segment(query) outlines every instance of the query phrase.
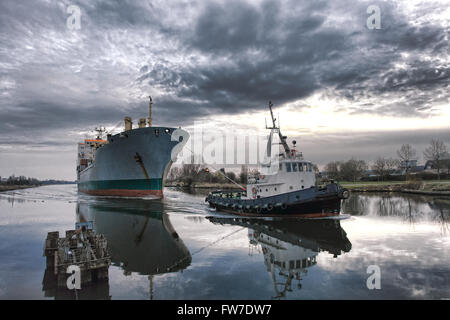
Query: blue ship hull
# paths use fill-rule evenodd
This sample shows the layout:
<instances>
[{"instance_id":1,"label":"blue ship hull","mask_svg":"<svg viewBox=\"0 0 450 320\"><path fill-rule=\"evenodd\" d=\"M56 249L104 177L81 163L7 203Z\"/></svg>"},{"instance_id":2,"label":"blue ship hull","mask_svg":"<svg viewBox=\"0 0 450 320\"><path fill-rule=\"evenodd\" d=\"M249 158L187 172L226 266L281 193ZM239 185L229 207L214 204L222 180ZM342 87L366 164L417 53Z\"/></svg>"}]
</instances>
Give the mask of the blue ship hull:
<instances>
[{"instance_id":1,"label":"blue ship hull","mask_svg":"<svg viewBox=\"0 0 450 320\"><path fill-rule=\"evenodd\" d=\"M107 143L96 150L94 163L78 174L78 190L88 194L106 196L144 196L151 195L162 198L165 178L172 164L171 156L173 148L182 141L177 140L172 141L172 132L182 129L159 127L146 127L126 131L109 138ZM187 132L181 131L187 136Z\"/></svg>"}]
</instances>

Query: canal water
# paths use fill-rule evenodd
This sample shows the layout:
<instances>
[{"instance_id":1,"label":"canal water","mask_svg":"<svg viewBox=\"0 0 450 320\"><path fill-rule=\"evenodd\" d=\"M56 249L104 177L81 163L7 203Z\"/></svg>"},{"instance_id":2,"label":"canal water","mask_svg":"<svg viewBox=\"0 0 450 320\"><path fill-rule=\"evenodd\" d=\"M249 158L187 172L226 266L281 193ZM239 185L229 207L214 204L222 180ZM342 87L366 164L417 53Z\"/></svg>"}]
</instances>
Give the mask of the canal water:
<instances>
[{"instance_id":1,"label":"canal water","mask_svg":"<svg viewBox=\"0 0 450 320\"><path fill-rule=\"evenodd\" d=\"M76 297L84 299L450 299L450 198L411 196L392 194L354 194L343 204L342 213L350 215L346 220L318 220L312 221L265 219L243 219L216 212L206 206L203 194L189 194L173 189L166 189L164 200L98 198L77 194L76 185L61 185L0 193L0 299L75 299L74 291L55 287L48 279L43 247L48 232L59 231L61 236L68 230L74 229L76 222L92 222L96 232L104 234L107 239L112 261L109 271L109 280L82 287Z\"/></svg>"}]
</instances>

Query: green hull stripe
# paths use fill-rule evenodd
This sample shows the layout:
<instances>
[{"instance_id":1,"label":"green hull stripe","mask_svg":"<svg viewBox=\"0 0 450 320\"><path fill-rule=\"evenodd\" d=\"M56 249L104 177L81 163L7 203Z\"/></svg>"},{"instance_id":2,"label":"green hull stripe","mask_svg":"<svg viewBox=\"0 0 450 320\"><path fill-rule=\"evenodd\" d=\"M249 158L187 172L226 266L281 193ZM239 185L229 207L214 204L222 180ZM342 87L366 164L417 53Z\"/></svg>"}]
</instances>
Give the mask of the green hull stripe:
<instances>
[{"instance_id":1,"label":"green hull stripe","mask_svg":"<svg viewBox=\"0 0 450 320\"><path fill-rule=\"evenodd\" d=\"M157 179L149 179L151 180L143 179L117 180L105 180L82 182L78 184L80 189L95 190L119 189L132 190L162 190L162 179L155 178Z\"/></svg>"}]
</instances>

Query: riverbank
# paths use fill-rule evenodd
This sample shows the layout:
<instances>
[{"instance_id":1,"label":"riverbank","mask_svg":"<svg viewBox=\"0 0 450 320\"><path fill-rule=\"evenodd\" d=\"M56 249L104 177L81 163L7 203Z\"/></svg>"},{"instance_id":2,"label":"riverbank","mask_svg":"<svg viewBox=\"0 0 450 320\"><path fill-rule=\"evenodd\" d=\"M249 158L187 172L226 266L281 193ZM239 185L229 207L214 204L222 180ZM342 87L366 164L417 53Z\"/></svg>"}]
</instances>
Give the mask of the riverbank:
<instances>
[{"instance_id":1,"label":"riverbank","mask_svg":"<svg viewBox=\"0 0 450 320\"><path fill-rule=\"evenodd\" d=\"M204 183L206 182L193 183L189 186L185 185L182 184L184 183L174 182L166 182L165 185L167 187L192 188L190 189L236 189L240 188L235 184L229 183Z\"/></svg>"},{"instance_id":2,"label":"riverbank","mask_svg":"<svg viewBox=\"0 0 450 320\"><path fill-rule=\"evenodd\" d=\"M353 192L398 192L431 195L439 195L450 196L450 180L431 180L429 181L406 181L360 182L339 182L339 184ZM231 183L203 183L205 182L194 183L189 186L184 185L181 183L172 182L166 183L166 187L174 187L194 189L235 189L240 188L236 185Z\"/></svg>"},{"instance_id":3,"label":"riverbank","mask_svg":"<svg viewBox=\"0 0 450 320\"><path fill-rule=\"evenodd\" d=\"M9 191L15 190L22 189L38 187L41 185L0 185L0 192Z\"/></svg>"},{"instance_id":4,"label":"riverbank","mask_svg":"<svg viewBox=\"0 0 450 320\"><path fill-rule=\"evenodd\" d=\"M373 182L339 182L342 186L354 192L398 192L431 195L441 195L450 196L450 180L431 180L429 181L395 181Z\"/></svg>"}]
</instances>

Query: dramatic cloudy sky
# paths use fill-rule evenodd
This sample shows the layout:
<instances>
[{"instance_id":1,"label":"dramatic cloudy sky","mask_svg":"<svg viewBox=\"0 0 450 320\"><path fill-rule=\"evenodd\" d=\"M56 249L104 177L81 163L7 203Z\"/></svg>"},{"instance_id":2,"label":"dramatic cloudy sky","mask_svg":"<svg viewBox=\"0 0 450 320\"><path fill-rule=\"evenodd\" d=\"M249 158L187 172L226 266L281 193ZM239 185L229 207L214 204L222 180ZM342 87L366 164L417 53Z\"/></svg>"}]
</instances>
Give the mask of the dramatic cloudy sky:
<instances>
[{"instance_id":1,"label":"dramatic cloudy sky","mask_svg":"<svg viewBox=\"0 0 450 320\"><path fill-rule=\"evenodd\" d=\"M147 115L147 95L154 97L154 123L192 128L194 124L200 122L224 128L228 125L258 130L264 125L267 101L272 100L279 112L284 133L297 139L306 157L321 165L331 160L341 160L353 157L372 161L379 155L392 157L403 142L413 144L420 156L431 138L443 139L450 148L449 31L450 8L447 1L382 1L330 0L174 1L88 0L84 1L18 0L1 0L0 8L0 175L21 174L44 178L75 179L76 142L97 125L114 126L126 115L136 118ZM381 8L381 29L367 29L367 9L371 4ZM67 29L67 7L77 5L81 11L81 29Z\"/></svg>"}]
</instances>

